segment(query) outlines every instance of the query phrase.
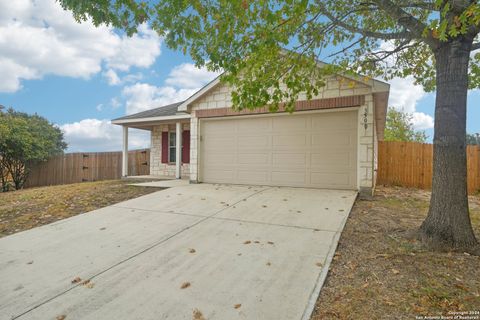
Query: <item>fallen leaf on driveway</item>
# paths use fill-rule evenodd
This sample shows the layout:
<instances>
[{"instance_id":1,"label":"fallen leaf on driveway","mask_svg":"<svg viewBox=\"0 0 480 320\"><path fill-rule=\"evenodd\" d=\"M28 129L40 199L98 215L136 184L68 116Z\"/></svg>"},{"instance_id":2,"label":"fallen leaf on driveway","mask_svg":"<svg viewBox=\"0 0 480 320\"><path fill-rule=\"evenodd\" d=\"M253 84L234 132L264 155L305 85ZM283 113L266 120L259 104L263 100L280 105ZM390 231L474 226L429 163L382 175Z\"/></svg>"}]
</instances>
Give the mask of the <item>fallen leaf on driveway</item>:
<instances>
[{"instance_id":1,"label":"fallen leaf on driveway","mask_svg":"<svg viewBox=\"0 0 480 320\"><path fill-rule=\"evenodd\" d=\"M234 307L235 309L239 309L241 306L241 304L235 304Z\"/></svg>"},{"instance_id":2,"label":"fallen leaf on driveway","mask_svg":"<svg viewBox=\"0 0 480 320\"><path fill-rule=\"evenodd\" d=\"M267 266L271 266L271 263L269 262L266 263Z\"/></svg>"},{"instance_id":3,"label":"fallen leaf on driveway","mask_svg":"<svg viewBox=\"0 0 480 320\"><path fill-rule=\"evenodd\" d=\"M261 243L257 240L253 242L257 244L259 243Z\"/></svg>"},{"instance_id":4,"label":"fallen leaf on driveway","mask_svg":"<svg viewBox=\"0 0 480 320\"><path fill-rule=\"evenodd\" d=\"M274 243L275 242L269 241L268 240L267 244L273 245Z\"/></svg>"},{"instance_id":5,"label":"fallen leaf on driveway","mask_svg":"<svg viewBox=\"0 0 480 320\"><path fill-rule=\"evenodd\" d=\"M102 231L107 229L105 228L107 227L103 227L99 229L102 230Z\"/></svg>"},{"instance_id":6,"label":"fallen leaf on driveway","mask_svg":"<svg viewBox=\"0 0 480 320\"><path fill-rule=\"evenodd\" d=\"M195 249L191 248L189 251L189 253L194 253L197 251Z\"/></svg>"},{"instance_id":7,"label":"fallen leaf on driveway","mask_svg":"<svg viewBox=\"0 0 480 320\"><path fill-rule=\"evenodd\" d=\"M80 277L76 277L70 282L73 284L81 282L81 278Z\"/></svg>"},{"instance_id":8,"label":"fallen leaf on driveway","mask_svg":"<svg viewBox=\"0 0 480 320\"><path fill-rule=\"evenodd\" d=\"M197 309L196 308L193 312L193 316L192 319L195 320L206 320L201 312Z\"/></svg>"},{"instance_id":9,"label":"fallen leaf on driveway","mask_svg":"<svg viewBox=\"0 0 480 320\"><path fill-rule=\"evenodd\" d=\"M319 262L318 263L317 261L316 266L321 267L323 267L323 264Z\"/></svg>"},{"instance_id":10,"label":"fallen leaf on driveway","mask_svg":"<svg viewBox=\"0 0 480 320\"><path fill-rule=\"evenodd\" d=\"M266 208L268 206L266 205L262 205L263 208Z\"/></svg>"},{"instance_id":11,"label":"fallen leaf on driveway","mask_svg":"<svg viewBox=\"0 0 480 320\"><path fill-rule=\"evenodd\" d=\"M252 241L248 240L243 243L245 244L250 244L251 242Z\"/></svg>"},{"instance_id":12,"label":"fallen leaf on driveway","mask_svg":"<svg viewBox=\"0 0 480 320\"><path fill-rule=\"evenodd\" d=\"M86 284L85 287L91 289L94 287L94 283L92 282L90 282Z\"/></svg>"},{"instance_id":13,"label":"fallen leaf on driveway","mask_svg":"<svg viewBox=\"0 0 480 320\"><path fill-rule=\"evenodd\" d=\"M184 282L181 286L180 288L183 289L185 289L191 286L190 282Z\"/></svg>"},{"instance_id":14,"label":"fallen leaf on driveway","mask_svg":"<svg viewBox=\"0 0 480 320\"><path fill-rule=\"evenodd\" d=\"M60 315L56 317L56 320L62 320L66 319L66 315Z\"/></svg>"},{"instance_id":15,"label":"fallen leaf on driveway","mask_svg":"<svg viewBox=\"0 0 480 320\"><path fill-rule=\"evenodd\" d=\"M30 265L33 264L34 262L35 261L30 261L26 263Z\"/></svg>"}]
</instances>

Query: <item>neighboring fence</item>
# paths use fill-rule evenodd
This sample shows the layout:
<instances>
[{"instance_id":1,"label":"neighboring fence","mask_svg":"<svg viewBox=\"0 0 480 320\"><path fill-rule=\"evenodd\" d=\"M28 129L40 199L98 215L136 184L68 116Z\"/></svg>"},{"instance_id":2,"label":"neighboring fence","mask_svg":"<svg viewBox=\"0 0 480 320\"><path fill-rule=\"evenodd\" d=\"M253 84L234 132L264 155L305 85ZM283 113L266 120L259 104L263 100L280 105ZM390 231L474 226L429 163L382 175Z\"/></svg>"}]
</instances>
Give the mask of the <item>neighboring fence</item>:
<instances>
[{"instance_id":1,"label":"neighboring fence","mask_svg":"<svg viewBox=\"0 0 480 320\"><path fill-rule=\"evenodd\" d=\"M414 187L424 189L430 189L432 181L433 151L433 145L410 142L379 142L378 163L377 184L390 185L395 185L409 187ZM468 191L470 194L480 191L480 146L467 146Z\"/></svg>"},{"instance_id":2,"label":"neighboring fence","mask_svg":"<svg viewBox=\"0 0 480 320\"><path fill-rule=\"evenodd\" d=\"M25 187L66 184L87 181L92 181L112 179L117 179L121 178L122 161L122 152L99 152L97 153L69 153L54 157L45 162L39 164L32 168ZM139 150L129 151L128 170L129 175L149 175L150 149Z\"/></svg>"}]
</instances>

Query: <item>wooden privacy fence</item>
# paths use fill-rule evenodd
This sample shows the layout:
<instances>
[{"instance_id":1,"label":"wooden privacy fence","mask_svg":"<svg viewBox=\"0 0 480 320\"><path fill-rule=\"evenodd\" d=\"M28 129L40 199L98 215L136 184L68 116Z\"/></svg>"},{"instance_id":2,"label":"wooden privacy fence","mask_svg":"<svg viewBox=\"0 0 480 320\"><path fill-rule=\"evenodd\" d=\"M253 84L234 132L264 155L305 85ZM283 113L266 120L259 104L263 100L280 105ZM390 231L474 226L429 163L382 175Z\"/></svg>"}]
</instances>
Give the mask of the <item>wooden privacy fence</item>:
<instances>
[{"instance_id":1,"label":"wooden privacy fence","mask_svg":"<svg viewBox=\"0 0 480 320\"><path fill-rule=\"evenodd\" d=\"M432 183L433 151L433 145L411 142L379 142L377 184L390 185L395 185L407 187L414 187L424 189L430 189ZM471 194L480 191L480 146L467 146L468 192Z\"/></svg>"},{"instance_id":2,"label":"wooden privacy fence","mask_svg":"<svg viewBox=\"0 0 480 320\"><path fill-rule=\"evenodd\" d=\"M51 158L47 161L30 168L31 171L25 187L30 187L65 184L87 181L92 181L112 179L117 179L121 178L122 161L122 152L100 152L96 153L69 153ZM150 149L139 150L129 151L128 170L129 175L149 175Z\"/></svg>"}]
</instances>

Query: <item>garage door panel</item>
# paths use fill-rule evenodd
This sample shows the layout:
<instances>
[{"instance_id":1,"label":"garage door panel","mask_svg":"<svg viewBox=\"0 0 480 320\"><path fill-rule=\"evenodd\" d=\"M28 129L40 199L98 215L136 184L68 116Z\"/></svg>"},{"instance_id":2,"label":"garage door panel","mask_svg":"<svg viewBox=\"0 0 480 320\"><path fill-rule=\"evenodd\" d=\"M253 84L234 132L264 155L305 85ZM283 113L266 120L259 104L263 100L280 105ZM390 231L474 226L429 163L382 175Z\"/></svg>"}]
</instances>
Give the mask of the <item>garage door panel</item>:
<instances>
[{"instance_id":1,"label":"garage door panel","mask_svg":"<svg viewBox=\"0 0 480 320\"><path fill-rule=\"evenodd\" d=\"M350 152L346 151L338 151L336 152L329 152L315 153L310 155L310 160L311 158L310 164L312 168L317 167L340 168L344 170L348 170L354 164L354 160Z\"/></svg>"},{"instance_id":2,"label":"garage door panel","mask_svg":"<svg viewBox=\"0 0 480 320\"><path fill-rule=\"evenodd\" d=\"M299 117L295 115L285 115L287 116L275 117L272 118L272 124L273 132L280 133L295 131L304 131L307 126L309 119L304 117Z\"/></svg>"},{"instance_id":3,"label":"garage door panel","mask_svg":"<svg viewBox=\"0 0 480 320\"><path fill-rule=\"evenodd\" d=\"M223 153L214 152L209 153L211 154L205 155L204 160L209 165L223 165L228 164L235 163L236 159L236 157L234 153L229 153L221 152Z\"/></svg>"},{"instance_id":4,"label":"garage door panel","mask_svg":"<svg viewBox=\"0 0 480 320\"><path fill-rule=\"evenodd\" d=\"M227 120L201 120L200 129L202 137L200 151L200 181L209 182L271 185L303 187L350 189L357 189L357 111L341 112L318 113L248 117L234 117Z\"/></svg>"},{"instance_id":5,"label":"garage door panel","mask_svg":"<svg viewBox=\"0 0 480 320\"><path fill-rule=\"evenodd\" d=\"M250 136L245 136L239 135L238 138L238 147L241 148L246 148L250 149L255 148L266 148L269 144L269 137L267 136L254 135Z\"/></svg>"},{"instance_id":6,"label":"garage door panel","mask_svg":"<svg viewBox=\"0 0 480 320\"><path fill-rule=\"evenodd\" d=\"M248 120L250 121L241 121L237 122L237 127L239 132L254 132L258 133L267 132L271 130L271 118L252 118Z\"/></svg>"},{"instance_id":7,"label":"garage door panel","mask_svg":"<svg viewBox=\"0 0 480 320\"><path fill-rule=\"evenodd\" d=\"M218 137L210 135L211 136L204 136L203 140L207 141L209 142L204 144L204 150L209 151L230 150L234 150L237 142L235 137Z\"/></svg>"},{"instance_id":8,"label":"garage door panel","mask_svg":"<svg viewBox=\"0 0 480 320\"><path fill-rule=\"evenodd\" d=\"M272 174L271 179L274 184L284 186L302 186L306 185L307 181L306 180L306 175L304 171L272 171Z\"/></svg>"},{"instance_id":9,"label":"garage door panel","mask_svg":"<svg viewBox=\"0 0 480 320\"><path fill-rule=\"evenodd\" d=\"M344 146L350 148L357 141L353 141L353 135L350 134L350 131L336 131L326 135L316 134L312 134L311 143L312 146L316 147L337 146L335 147Z\"/></svg>"},{"instance_id":10,"label":"garage door panel","mask_svg":"<svg viewBox=\"0 0 480 320\"><path fill-rule=\"evenodd\" d=\"M268 175L268 173L264 171L257 171L243 170L239 170L238 173L238 182L242 183L253 184L267 184L269 180Z\"/></svg>"},{"instance_id":11,"label":"garage door panel","mask_svg":"<svg viewBox=\"0 0 480 320\"><path fill-rule=\"evenodd\" d=\"M230 169L225 169L218 167L210 167L204 169L203 175L209 179L209 182L218 182L231 183L231 181L235 180L236 170Z\"/></svg>"},{"instance_id":12,"label":"garage door panel","mask_svg":"<svg viewBox=\"0 0 480 320\"><path fill-rule=\"evenodd\" d=\"M311 172L311 183L314 185L319 185L319 186L327 184L335 187L339 187L344 188L348 187L352 184L351 177L347 173L341 172L328 172L330 173L324 172Z\"/></svg>"},{"instance_id":13,"label":"garage door panel","mask_svg":"<svg viewBox=\"0 0 480 320\"><path fill-rule=\"evenodd\" d=\"M286 147L292 149L296 149L301 148L307 146L307 138L306 134L290 134L292 135L284 134L280 134L278 135L274 135L272 140L272 144L273 148L278 147Z\"/></svg>"},{"instance_id":14,"label":"garage door panel","mask_svg":"<svg viewBox=\"0 0 480 320\"><path fill-rule=\"evenodd\" d=\"M225 120L227 121L212 121L212 123L215 122L215 124L210 126L205 126L205 128L203 128L203 135L217 134L220 133L224 136L227 135L235 136L235 130L233 130L235 125L234 121L230 120Z\"/></svg>"},{"instance_id":15,"label":"garage door panel","mask_svg":"<svg viewBox=\"0 0 480 320\"><path fill-rule=\"evenodd\" d=\"M238 164L241 165L246 165L244 164L251 165L267 165L269 162L269 154L265 153L239 153L237 159L238 157Z\"/></svg>"},{"instance_id":16,"label":"garage door panel","mask_svg":"<svg viewBox=\"0 0 480 320\"><path fill-rule=\"evenodd\" d=\"M312 118L311 127L312 125L312 130L317 130L328 131L332 130L335 131L338 127L338 123L341 122L342 124L342 128L349 130L352 130L356 128L356 117L353 113L347 112L348 113L339 112L339 113L321 118Z\"/></svg>"},{"instance_id":17,"label":"garage door panel","mask_svg":"<svg viewBox=\"0 0 480 320\"><path fill-rule=\"evenodd\" d=\"M275 166L304 166L306 165L307 155L304 153L273 153L272 156L272 164Z\"/></svg>"}]
</instances>

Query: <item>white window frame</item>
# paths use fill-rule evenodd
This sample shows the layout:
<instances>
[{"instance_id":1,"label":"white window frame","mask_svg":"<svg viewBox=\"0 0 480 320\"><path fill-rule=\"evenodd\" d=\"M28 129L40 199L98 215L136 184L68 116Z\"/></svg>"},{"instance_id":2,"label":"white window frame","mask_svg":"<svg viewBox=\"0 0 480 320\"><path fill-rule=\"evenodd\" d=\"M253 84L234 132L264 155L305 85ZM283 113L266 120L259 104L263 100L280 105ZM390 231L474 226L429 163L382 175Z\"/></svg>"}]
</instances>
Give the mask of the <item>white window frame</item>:
<instances>
[{"instance_id":1,"label":"white window frame","mask_svg":"<svg viewBox=\"0 0 480 320\"><path fill-rule=\"evenodd\" d=\"M175 131L169 131L168 134L168 163L173 164L171 163L176 163L176 139L177 139ZM171 135L175 135L175 139L173 147L171 144ZM171 161L172 151L173 153L174 161Z\"/></svg>"}]
</instances>

